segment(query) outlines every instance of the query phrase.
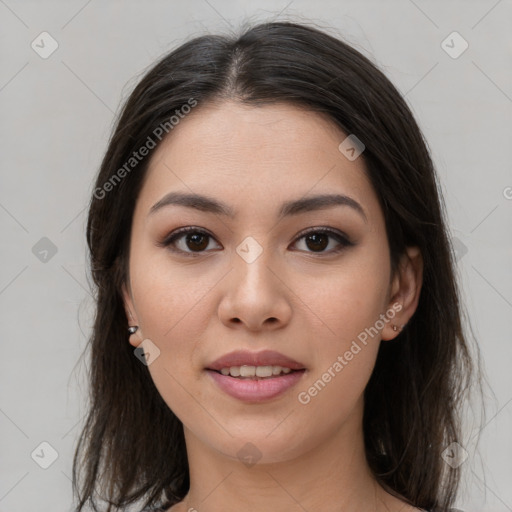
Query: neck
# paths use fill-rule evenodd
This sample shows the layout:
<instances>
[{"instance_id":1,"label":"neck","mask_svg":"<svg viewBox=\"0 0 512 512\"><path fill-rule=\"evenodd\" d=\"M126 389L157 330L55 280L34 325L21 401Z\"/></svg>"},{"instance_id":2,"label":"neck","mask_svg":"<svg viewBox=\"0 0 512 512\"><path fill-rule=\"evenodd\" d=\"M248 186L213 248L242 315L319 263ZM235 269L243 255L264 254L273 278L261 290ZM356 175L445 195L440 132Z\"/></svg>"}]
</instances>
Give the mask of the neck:
<instances>
[{"instance_id":1,"label":"neck","mask_svg":"<svg viewBox=\"0 0 512 512\"><path fill-rule=\"evenodd\" d=\"M246 464L235 458L224 455L199 440L189 429L185 428L190 474L190 489L180 507L173 507L173 511L230 512L249 510L256 512L271 512L310 511L354 512L364 510L368 512L388 511L391 500L395 500L378 485L366 462L362 429L362 407L332 436L317 443L309 450L276 462Z\"/></svg>"}]
</instances>

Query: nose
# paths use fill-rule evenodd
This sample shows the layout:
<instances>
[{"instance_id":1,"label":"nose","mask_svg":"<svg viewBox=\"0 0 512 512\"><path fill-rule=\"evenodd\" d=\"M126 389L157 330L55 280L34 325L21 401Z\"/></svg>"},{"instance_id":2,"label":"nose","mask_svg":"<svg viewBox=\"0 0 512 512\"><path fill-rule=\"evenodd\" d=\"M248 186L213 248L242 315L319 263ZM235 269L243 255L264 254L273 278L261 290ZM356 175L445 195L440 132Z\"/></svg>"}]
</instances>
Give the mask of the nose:
<instances>
[{"instance_id":1,"label":"nose","mask_svg":"<svg viewBox=\"0 0 512 512\"><path fill-rule=\"evenodd\" d=\"M227 327L245 329L250 331L273 330L282 328L289 323L292 313L290 298L291 291L282 278L282 274L271 267L271 257L265 249L256 260L249 263L236 253L234 254L233 269L228 275L224 283L224 289L222 298L219 304L218 313L220 319Z\"/></svg>"}]
</instances>

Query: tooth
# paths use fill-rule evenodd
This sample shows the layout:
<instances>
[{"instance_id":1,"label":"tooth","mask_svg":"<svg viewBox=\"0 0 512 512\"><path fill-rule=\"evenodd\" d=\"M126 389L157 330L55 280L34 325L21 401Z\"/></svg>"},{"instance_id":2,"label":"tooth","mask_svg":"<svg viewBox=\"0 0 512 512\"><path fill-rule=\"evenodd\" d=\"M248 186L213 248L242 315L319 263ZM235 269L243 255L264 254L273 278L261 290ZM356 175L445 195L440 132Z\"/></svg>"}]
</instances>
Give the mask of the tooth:
<instances>
[{"instance_id":1,"label":"tooth","mask_svg":"<svg viewBox=\"0 0 512 512\"><path fill-rule=\"evenodd\" d=\"M251 366L243 365L242 367L241 365L239 372L240 376L245 377L252 377L256 375L256 368L255 366Z\"/></svg>"},{"instance_id":2,"label":"tooth","mask_svg":"<svg viewBox=\"0 0 512 512\"><path fill-rule=\"evenodd\" d=\"M261 377L269 377L273 375L273 370L272 366L260 366L256 367L256 376Z\"/></svg>"},{"instance_id":3,"label":"tooth","mask_svg":"<svg viewBox=\"0 0 512 512\"><path fill-rule=\"evenodd\" d=\"M240 366L225 367L220 369L220 373L225 376L240 377L252 378L250 377L268 378L273 376L277 376L281 374L287 374L292 371L290 368L282 367L278 365L255 366L245 365Z\"/></svg>"},{"instance_id":4,"label":"tooth","mask_svg":"<svg viewBox=\"0 0 512 512\"><path fill-rule=\"evenodd\" d=\"M273 366L272 369L272 374L275 375L279 375L281 373L281 369L283 369L279 366Z\"/></svg>"}]
</instances>

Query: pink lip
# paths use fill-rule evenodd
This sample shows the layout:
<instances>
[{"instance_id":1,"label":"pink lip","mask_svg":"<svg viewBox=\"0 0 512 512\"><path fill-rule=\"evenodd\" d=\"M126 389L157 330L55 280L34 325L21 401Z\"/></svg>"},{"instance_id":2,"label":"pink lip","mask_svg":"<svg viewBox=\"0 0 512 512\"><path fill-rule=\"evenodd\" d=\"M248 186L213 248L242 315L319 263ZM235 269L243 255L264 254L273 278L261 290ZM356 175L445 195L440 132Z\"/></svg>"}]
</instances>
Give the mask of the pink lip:
<instances>
[{"instance_id":1,"label":"pink lip","mask_svg":"<svg viewBox=\"0 0 512 512\"><path fill-rule=\"evenodd\" d=\"M289 368L293 370L301 370L306 368L303 364L275 351L267 350L259 352L239 351L234 351L223 356L211 363L207 365L207 369L220 371L222 368L245 365L252 366L280 366Z\"/></svg>"},{"instance_id":2,"label":"pink lip","mask_svg":"<svg viewBox=\"0 0 512 512\"><path fill-rule=\"evenodd\" d=\"M274 377L261 379L242 379L229 376L225 376L213 370L208 370L207 372L221 389L226 393L233 397L243 401L257 403L269 400L280 395L298 383L305 372L305 370L294 371L289 373Z\"/></svg>"},{"instance_id":3,"label":"pink lip","mask_svg":"<svg viewBox=\"0 0 512 512\"><path fill-rule=\"evenodd\" d=\"M208 365L206 369L211 377L221 390L233 397L248 402L262 402L277 397L296 384L302 377L305 372L305 366L301 363L275 351L266 350L261 352L235 351L224 355ZM295 371L277 376L259 379L245 379L222 375L220 369L243 365L252 366L279 366L289 368Z\"/></svg>"}]
</instances>

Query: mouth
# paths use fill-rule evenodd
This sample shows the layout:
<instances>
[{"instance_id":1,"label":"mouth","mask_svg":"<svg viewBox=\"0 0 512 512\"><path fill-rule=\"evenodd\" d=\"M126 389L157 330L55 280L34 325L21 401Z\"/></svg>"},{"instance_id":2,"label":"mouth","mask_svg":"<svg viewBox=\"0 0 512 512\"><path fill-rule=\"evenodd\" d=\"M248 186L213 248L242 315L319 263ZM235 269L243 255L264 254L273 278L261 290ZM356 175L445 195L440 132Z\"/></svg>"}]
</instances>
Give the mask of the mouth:
<instances>
[{"instance_id":1,"label":"mouth","mask_svg":"<svg viewBox=\"0 0 512 512\"><path fill-rule=\"evenodd\" d=\"M275 351L270 350L266 350L258 352L253 352L242 350L238 350L224 355L207 365L206 369L226 373L228 369L231 375L231 368L234 368L232 377L245 376L249 377L254 376L270 377L269 368L272 368L272 374L279 368L287 374L287 370L305 370L305 365L285 355ZM244 373L236 374L238 368ZM247 367L243 370L242 371L242 367ZM261 374L259 376L256 370ZM253 373L252 367L255 368Z\"/></svg>"},{"instance_id":2,"label":"mouth","mask_svg":"<svg viewBox=\"0 0 512 512\"><path fill-rule=\"evenodd\" d=\"M237 351L226 355L209 364L205 369L215 383L222 391L239 400L256 403L270 400L282 394L297 384L307 370L303 364L274 351L266 351L255 353L244 351Z\"/></svg>"},{"instance_id":3,"label":"mouth","mask_svg":"<svg viewBox=\"0 0 512 512\"><path fill-rule=\"evenodd\" d=\"M306 369L293 370L288 367L283 367L279 365L267 365L263 366L244 365L240 366L223 367L219 370L207 369L216 372L222 375L244 380L259 380L277 378L295 372L304 372Z\"/></svg>"}]
</instances>

